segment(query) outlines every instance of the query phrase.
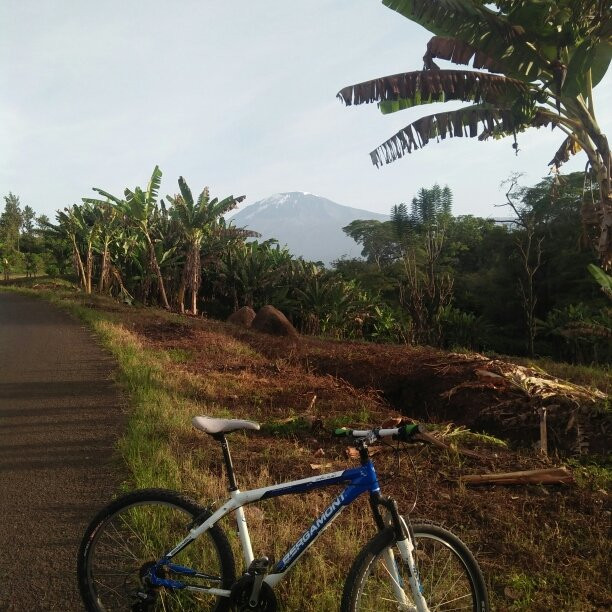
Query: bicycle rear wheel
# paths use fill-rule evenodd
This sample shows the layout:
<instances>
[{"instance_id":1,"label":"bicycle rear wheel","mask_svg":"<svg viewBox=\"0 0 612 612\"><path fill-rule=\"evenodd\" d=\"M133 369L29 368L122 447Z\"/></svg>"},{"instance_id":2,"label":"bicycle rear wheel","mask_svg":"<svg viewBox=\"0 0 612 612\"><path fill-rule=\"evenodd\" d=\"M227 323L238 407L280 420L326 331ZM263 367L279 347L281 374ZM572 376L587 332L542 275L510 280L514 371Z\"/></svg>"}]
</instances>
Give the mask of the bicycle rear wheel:
<instances>
[{"instance_id":1,"label":"bicycle rear wheel","mask_svg":"<svg viewBox=\"0 0 612 612\"><path fill-rule=\"evenodd\" d=\"M219 612L229 609L229 599L199 592L161 588L153 591L148 587L146 578L148 569L187 535L193 519L205 513L205 509L192 500L172 491L157 489L149 489L131 493L112 502L97 515L87 529L79 550L77 565L79 588L87 610L99 612L126 610L212 610ZM206 574L209 578L191 582L205 588L230 589L235 577L234 560L229 542L221 529L215 525L173 558L173 563L189 567ZM137 608L138 594L149 590L151 601ZM183 576L172 575L167 578L191 581Z\"/></svg>"},{"instance_id":2,"label":"bicycle rear wheel","mask_svg":"<svg viewBox=\"0 0 612 612\"><path fill-rule=\"evenodd\" d=\"M476 561L463 542L443 527L421 522L412 526L415 543L414 557L418 569L423 595L430 611L448 612L458 610L481 612L488 610L488 598L484 578ZM415 610L408 580L408 573L396 546L393 529L388 528L378 534L367 543L354 562L345 584L341 607L342 612L378 612L404 610ZM392 578L383 559L384 552L391 547L400 579L400 585L406 594L408 603L401 604L396 595Z\"/></svg>"}]
</instances>

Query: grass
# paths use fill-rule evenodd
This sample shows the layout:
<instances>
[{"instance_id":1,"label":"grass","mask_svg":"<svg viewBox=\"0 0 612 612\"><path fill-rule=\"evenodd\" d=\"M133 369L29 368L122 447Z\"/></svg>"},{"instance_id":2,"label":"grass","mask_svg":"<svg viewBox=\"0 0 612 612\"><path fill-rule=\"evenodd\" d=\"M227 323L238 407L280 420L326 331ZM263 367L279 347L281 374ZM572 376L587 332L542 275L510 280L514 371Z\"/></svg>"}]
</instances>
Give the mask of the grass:
<instances>
[{"instance_id":1,"label":"grass","mask_svg":"<svg viewBox=\"0 0 612 612\"><path fill-rule=\"evenodd\" d=\"M226 406L194 400L189 392L193 382L189 373L174 368L170 377L168 367L184 364L189 358L189 352L182 349L158 350L147 348L139 337L102 311L81 305L73 296L55 293L43 293L46 298L68 310L92 328L117 361L119 381L128 394L132 408L124 435L118 446L130 476L122 487L123 491L154 486L185 491L206 505L226 498L225 482L220 473L220 448L203 434L197 434L190 425L191 417L199 413L223 417L233 414ZM365 520L355 521L357 515L353 511L351 520L344 519L340 532L324 534L310 554L302 560L279 590L284 604L290 610L308 609L315 602L315 609L330 610L338 607L344 569L355 554L366 530ZM300 418L294 427L271 423L267 431L276 438L272 441L257 440L257 450L239 451L247 442L246 435L234 434L230 439L240 483L243 489L260 487L272 483L278 470L278 454L282 455L284 464L304 465L304 451L295 441L278 439L278 434L294 434L305 427ZM248 509L254 549L279 559L309 524L304 519L304 497L291 497L264 503L261 510ZM315 492L307 496L308 516L314 517L328 505L332 497L330 492ZM342 547L338 559L344 560L342 564L331 563L327 551L341 541ZM227 532L234 546L237 562L241 557L231 524L226 522ZM252 350L239 346L237 354L249 356ZM314 590L312 576L318 576ZM290 478L301 477L295 472Z\"/></svg>"},{"instance_id":2,"label":"grass","mask_svg":"<svg viewBox=\"0 0 612 612\"><path fill-rule=\"evenodd\" d=\"M610 456L605 457L595 456L584 456L577 458L568 460L568 463L573 469L574 476L579 486L586 488L608 492L612 487L612 461Z\"/></svg>"},{"instance_id":3,"label":"grass","mask_svg":"<svg viewBox=\"0 0 612 612\"><path fill-rule=\"evenodd\" d=\"M446 424L444 425L437 425L433 427L444 440L452 444L481 444L491 446L496 446L504 448L508 448L507 442L495 436L483 433L473 432L463 426L454 426Z\"/></svg>"},{"instance_id":4,"label":"grass","mask_svg":"<svg viewBox=\"0 0 612 612\"><path fill-rule=\"evenodd\" d=\"M506 591L509 597L513 601L511 605L511 610L530 610L538 590L538 581L535 577L521 573L513 573L510 577Z\"/></svg>"},{"instance_id":5,"label":"grass","mask_svg":"<svg viewBox=\"0 0 612 612\"><path fill-rule=\"evenodd\" d=\"M131 309L97 296L83 296L67 285L43 291L25 290L31 295L40 295L70 311L93 329L118 362L117 376L131 403L130 417L118 447L128 475L121 490L157 486L182 490L209 506L227 497L218 444L192 428L189 421L195 414L255 419L264 425L260 434L232 434L230 442L241 489L246 489L320 473L309 464L332 464L325 471L342 469L348 465L343 446L325 433L336 427L380 424L392 411L367 394L313 373L313 369L287 359L270 358L235 335L221 323L190 319L151 309ZM463 538L479 560L489 583L493 610L603 610L610 593L601 577L607 572L606 517L601 503L610 481L610 470L595 459L572 464L579 486L573 489L555 487L467 489L454 484L461 474L536 468L540 460L510 452L501 439L456 427L439 432L454 444L476 446L486 454L485 463L426 447L412 451L412 462L402 460L398 470L392 453L375 456L385 492L396 496L402 508L409 508L417 495L417 516L443 523ZM290 573L277 594L284 610L337 610L344 578L357 552L374 532L366 502L359 502L344 512ZM328 505L335 492L325 490L302 496L284 497L246 508L255 554L280 558L312 520ZM233 524L227 520L224 525L240 560ZM323 421L323 429L312 429L312 419Z\"/></svg>"}]
</instances>

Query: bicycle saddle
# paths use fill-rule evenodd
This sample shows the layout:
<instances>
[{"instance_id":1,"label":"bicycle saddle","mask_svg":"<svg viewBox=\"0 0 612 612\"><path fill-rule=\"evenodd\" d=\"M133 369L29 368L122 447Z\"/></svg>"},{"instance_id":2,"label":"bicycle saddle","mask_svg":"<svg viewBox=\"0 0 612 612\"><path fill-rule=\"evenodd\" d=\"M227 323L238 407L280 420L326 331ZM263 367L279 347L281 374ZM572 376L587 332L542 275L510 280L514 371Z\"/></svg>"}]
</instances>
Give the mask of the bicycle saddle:
<instances>
[{"instance_id":1,"label":"bicycle saddle","mask_svg":"<svg viewBox=\"0 0 612 612\"><path fill-rule=\"evenodd\" d=\"M203 416L197 416L192 419L193 426L206 433L212 435L220 433L226 433L242 429L247 430L260 430L260 424L251 421L235 419L226 419L214 418Z\"/></svg>"}]
</instances>

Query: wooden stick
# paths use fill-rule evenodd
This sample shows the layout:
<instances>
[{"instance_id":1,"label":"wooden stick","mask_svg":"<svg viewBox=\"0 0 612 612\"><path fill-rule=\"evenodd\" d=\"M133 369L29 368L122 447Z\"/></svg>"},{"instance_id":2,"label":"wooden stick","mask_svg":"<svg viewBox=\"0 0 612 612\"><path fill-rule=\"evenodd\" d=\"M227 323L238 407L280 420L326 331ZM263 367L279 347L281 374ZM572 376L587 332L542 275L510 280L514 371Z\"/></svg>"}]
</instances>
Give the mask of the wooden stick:
<instances>
[{"instance_id":1,"label":"wooden stick","mask_svg":"<svg viewBox=\"0 0 612 612\"><path fill-rule=\"evenodd\" d=\"M547 433L547 406L543 406L539 408L540 418L540 449L543 455L546 456L548 455Z\"/></svg>"},{"instance_id":2,"label":"wooden stick","mask_svg":"<svg viewBox=\"0 0 612 612\"><path fill-rule=\"evenodd\" d=\"M467 485L473 486L491 484L509 485L524 484L571 484L575 481L572 475L566 468L548 468L550 469L531 470L506 473L472 475L460 477L460 481Z\"/></svg>"}]
</instances>

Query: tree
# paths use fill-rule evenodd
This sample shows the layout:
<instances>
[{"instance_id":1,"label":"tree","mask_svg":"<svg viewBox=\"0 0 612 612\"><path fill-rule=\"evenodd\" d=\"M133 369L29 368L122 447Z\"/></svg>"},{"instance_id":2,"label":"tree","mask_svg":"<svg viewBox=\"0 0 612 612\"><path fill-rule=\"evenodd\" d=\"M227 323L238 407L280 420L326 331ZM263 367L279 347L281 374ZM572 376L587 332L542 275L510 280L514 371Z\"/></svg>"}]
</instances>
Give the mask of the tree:
<instances>
[{"instance_id":1,"label":"tree","mask_svg":"<svg viewBox=\"0 0 612 612\"><path fill-rule=\"evenodd\" d=\"M50 220L48 216L43 214L42 214L36 218L36 226L38 230L41 230L47 227Z\"/></svg>"},{"instance_id":2,"label":"tree","mask_svg":"<svg viewBox=\"0 0 612 612\"><path fill-rule=\"evenodd\" d=\"M112 268L110 247L112 242L119 237L119 211L110 201L105 204L99 204L94 207L92 212L95 217L98 230L96 237L95 247L101 252L100 272L98 283L98 292L103 293L109 289L111 284L111 272Z\"/></svg>"},{"instance_id":3,"label":"tree","mask_svg":"<svg viewBox=\"0 0 612 612\"><path fill-rule=\"evenodd\" d=\"M413 220L408 212L407 207L405 203L401 203L398 205L394 205L391 210L391 222L395 231L396 239L402 248L404 244L405 244L409 237L410 233L413 228Z\"/></svg>"},{"instance_id":4,"label":"tree","mask_svg":"<svg viewBox=\"0 0 612 612\"><path fill-rule=\"evenodd\" d=\"M393 261L397 260L400 256L400 251L396 237L396 231L392 223L373 220L355 220L348 225L342 228L344 232L363 247L361 254L364 257L370 262L376 263L379 269L383 266Z\"/></svg>"},{"instance_id":5,"label":"tree","mask_svg":"<svg viewBox=\"0 0 612 612\"><path fill-rule=\"evenodd\" d=\"M481 0L383 0L383 4L434 33L427 46L423 70L389 76L343 88L337 96L347 105L377 102L384 114L427 103L457 100L473 103L459 110L436 113L416 120L390 138L370 154L375 166L391 162L425 145L432 139L468 136L485 140L492 137L514 136L517 150L516 135L528 128L550 125L559 129L566 136L550 163L556 171L570 156L584 150L600 188L600 199L593 207L584 211L584 222L599 225L598 253L605 268L612 266L612 213L611 154L607 139L598 126L595 116L593 90L606 73L612 56L612 9L606 0L495 0L489 3ZM448 60L456 64L472 66L473 70L441 70L434 59Z\"/></svg>"},{"instance_id":6,"label":"tree","mask_svg":"<svg viewBox=\"0 0 612 612\"><path fill-rule=\"evenodd\" d=\"M83 198L83 202L96 205L105 205L109 201L113 202L123 215L127 223L138 229L142 234L148 246L149 263L157 279L159 294L164 308L170 310L163 277L161 271L152 236L152 224L156 213L158 193L161 182L162 172L156 164L147 187L144 191L138 186L133 191L127 187L124 192L125 196L124 201L99 188L92 189L107 199L107 201L88 198Z\"/></svg>"},{"instance_id":7,"label":"tree","mask_svg":"<svg viewBox=\"0 0 612 612\"><path fill-rule=\"evenodd\" d=\"M86 292L88 287L86 271L79 246L81 228L81 221L79 217L77 204L69 207L56 213L57 226L48 222L44 231L47 236L55 240L61 241L65 240L69 242L72 248L73 263L76 273L83 288Z\"/></svg>"},{"instance_id":8,"label":"tree","mask_svg":"<svg viewBox=\"0 0 612 612\"><path fill-rule=\"evenodd\" d=\"M505 183L509 186L506 194L507 204L515 213L515 223L523 231L517 232L516 243L520 257L522 272L519 282L522 306L524 311L527 334L528 353L532 358L534 355L534 343L537 329L535 311L538 300L535 284L535 277L542 264L542 258L544 237L539 231L540 220L536 212L531 208L522 205L517 202L518 177L514 176Z\"/></svg>"},{"instance_id":9,"label":"tree","mask_svg":"<svg viewBox=\"0 0 612 612\"><path fill-rule=\"evenodd\" d=\"M195 202L191 191L184 178L180 177L178 181L180 194L173 197L167 196L167 200L173 205L172 211L180 226L185 244L185 262L178 294L179 311L184 312L184 298L187 287L191 293L191 313L197 315L197 297L201 281L201 261L200 252L204 237L209 234L217 227L222 216L236 207L238 203L244 200L245 196L234 197L230 196L220 201L216 198L210 199L208 187L204 188Z\"/></svg>"},{"instance_id":10,"label":"tree","mask_svg":"<svg viewBox=\"0 0 612 612\"><path fill-rule=\"evenodd\" d=\"M451 214L452 202L452 192L447 184L443 189L436 183L432 188L420 188L417 194L412 201L411 218L414 225L430 226L438 222L443 216L447 216Z\"/></svg>"},{"instance_id":11,"label":"tree","mask_svg":"<svg viewBox=\"0 0 612 612\"><path fill-rule=\"evenodd\" d=\"M3 212L0 216L0 240L4 246L4 251L6 255L13 250L19 251L20 245L20 231L23 221L22 212L19 197L9 192L9 196L4 196L5 208Z\"/></svg>"},{"instance_id":12,"label":"tree","mask_svg":"<svg viewBox=\"0 0 612 612\"><path fill-rule=\"evenodd\" d=\"M418 242L402 259L404 274L400 282L400 303L410 313L413 336L416 341L437 345L441 342L441 318L446 308L451 304L453 281L448 271L441 266L441 259L445 238L445 227L426 226Z\"/></svg>"},{"instance_id":13,"label":"tree","mask_svg":"<svg viewBox=\"0 0 612 612\"><path fill-rule=\"evenodd\" d=\"M31 237L34 230L34 222L36 218L36 215L33 209L28 205L26 205L23 210L22 217L22 225L24 232L25 236Z\"/></svg>"}]
</instances>

